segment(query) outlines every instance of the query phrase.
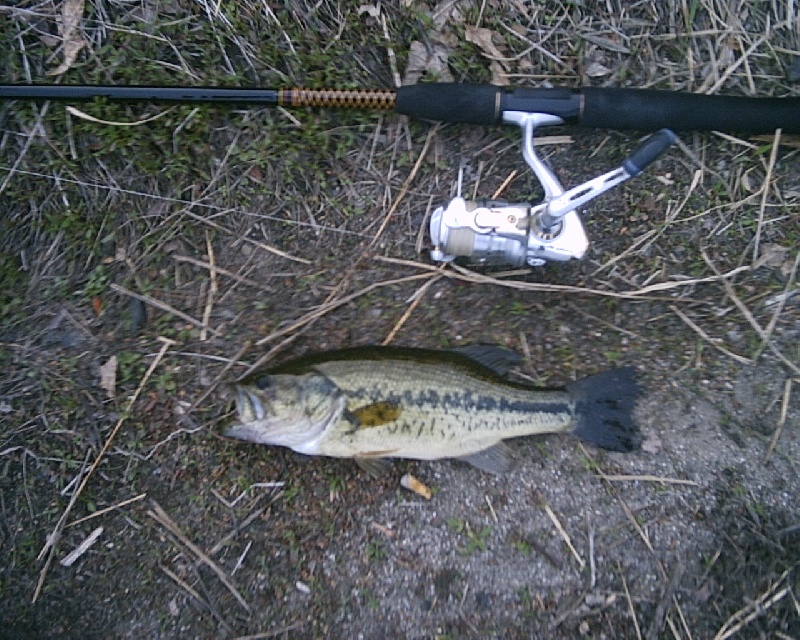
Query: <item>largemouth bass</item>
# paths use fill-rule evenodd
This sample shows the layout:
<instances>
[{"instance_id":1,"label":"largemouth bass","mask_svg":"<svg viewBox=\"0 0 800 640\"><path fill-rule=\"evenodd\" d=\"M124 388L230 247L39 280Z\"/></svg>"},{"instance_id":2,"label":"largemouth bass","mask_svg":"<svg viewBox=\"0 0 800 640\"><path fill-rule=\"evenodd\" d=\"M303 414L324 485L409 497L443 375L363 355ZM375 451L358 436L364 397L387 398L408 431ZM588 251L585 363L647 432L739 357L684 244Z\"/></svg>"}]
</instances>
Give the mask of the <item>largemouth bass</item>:
<instances>
[{"instance_id":1,"label":"largemouth bass","mask_svg":"<svg viewBox=\"0 0 800 640\"><path fill-rule=\"evenodd\" d=\"M257 373L235 386L238 422L226 430L225 435L251 442L288 447L302 454L352 458L375 474L382 458L408 458L426 460L457 457L491 473L505 473L513 464L503 440L533 434L569 432L594 445L616 451L631 451L639 447L641 437L631 415L639 392L632 367L610 370L568 385L565 389L543 390L504 379L504 368L514 353L496 347L476 346L450 352L392 347L361 347L302 357L264 373Z\"/></svg>"}]
</instances>

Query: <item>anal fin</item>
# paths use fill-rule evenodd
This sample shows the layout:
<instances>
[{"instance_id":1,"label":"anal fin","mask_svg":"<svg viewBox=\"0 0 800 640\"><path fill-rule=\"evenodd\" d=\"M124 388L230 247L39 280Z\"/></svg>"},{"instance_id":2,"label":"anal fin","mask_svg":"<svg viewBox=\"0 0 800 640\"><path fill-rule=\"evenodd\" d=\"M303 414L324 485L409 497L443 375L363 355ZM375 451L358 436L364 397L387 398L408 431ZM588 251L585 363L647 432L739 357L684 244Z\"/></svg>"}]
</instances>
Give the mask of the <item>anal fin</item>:
<instances>
[{"instance_id":1,"label":"anal fin","mask_svg":"<svg viewBox=\"0 0 800 640\"><path fill-rule=\"evenodd\" d=\"M512 457L510 448L505 443L501 442L481 451L456 458L470 464L485 472L497 475L503 474L511 470L515 464Z\"/></svg>"},{"instance_id":2,"label":"anal fin","mask_svg":"<svg viewBox=\"0 0 800 640\"><path fill-rule=\"evenodd\" d=\"M365 457L355 457L354 460L359 467L373 477L378 478L387 475L391 470L393 466L391 460L385 458Z\"/></svg>"}]
</instances>

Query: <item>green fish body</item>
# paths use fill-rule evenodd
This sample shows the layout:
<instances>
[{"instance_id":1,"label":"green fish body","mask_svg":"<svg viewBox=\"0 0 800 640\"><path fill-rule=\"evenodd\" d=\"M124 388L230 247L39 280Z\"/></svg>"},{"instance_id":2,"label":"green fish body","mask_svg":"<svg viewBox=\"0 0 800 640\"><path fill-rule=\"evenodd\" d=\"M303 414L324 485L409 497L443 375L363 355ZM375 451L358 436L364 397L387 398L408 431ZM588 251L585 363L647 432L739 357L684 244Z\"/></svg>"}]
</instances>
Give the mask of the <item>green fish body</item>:
<instances>
[{"instance_id":1,"label":"green fish body","mask_svg":"<svg viewBox=\"0 0 800 640\"><path fill-rule=\"evenodd\" d=\"M370 461L394 457L426 460L461 458L489 472L502 473L512 465L502 440L541 433L572 432L595 445L624 452L638 448L640 437L631 415L639 391L631 368L604 372L559 390L541 390L506 380L498 371L510 360L509 352L495 347L478 346L458 351L439 351L390 347L355 348L303 357L265 373L254 375L236 386L239 423L226 430L228 436L259 443L286 446L304 454L354 458L367 467Z\"/></svg>"}]
</instances>

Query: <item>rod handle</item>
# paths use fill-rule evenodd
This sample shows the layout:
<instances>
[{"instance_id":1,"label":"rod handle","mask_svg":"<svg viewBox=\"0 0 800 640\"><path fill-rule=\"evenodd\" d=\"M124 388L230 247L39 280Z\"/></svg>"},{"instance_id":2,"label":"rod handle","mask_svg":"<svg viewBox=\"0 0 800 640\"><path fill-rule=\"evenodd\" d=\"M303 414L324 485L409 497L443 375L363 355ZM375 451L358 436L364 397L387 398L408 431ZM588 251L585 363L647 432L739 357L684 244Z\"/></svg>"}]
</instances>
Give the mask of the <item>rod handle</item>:
<instances>
[{"instance_id":1,"label":"rod handle","mask_svg":"<svg viewBox=\"0 0 800 640\"><path fill-rule=\"evenodd\" d=\"M717 131L735 133L771 133L780 128L786 133L800 133L800 98L794 97L780 98L761 98L699 94L648 89L586 87L581 90L584 97L584 106L580 125L591 128L630 129L641 131L655 131L665 127L677 131Z\"/></svg>"},{"instance_id":2,"label":"rod handle","mask_svg":"<svg viewBox=\"0 0 800 640\"><path fill-rule=\"evenodd\" d=\"M485 84L429 83L397 88L396 112L412 117L437 121L486 125L500 124L504 112L519 112L551 114L560 118L566 123L575 124L579 121L581 101L580 92L561 88L521 88L503 87Z\"/></svg>"}]
</instances>

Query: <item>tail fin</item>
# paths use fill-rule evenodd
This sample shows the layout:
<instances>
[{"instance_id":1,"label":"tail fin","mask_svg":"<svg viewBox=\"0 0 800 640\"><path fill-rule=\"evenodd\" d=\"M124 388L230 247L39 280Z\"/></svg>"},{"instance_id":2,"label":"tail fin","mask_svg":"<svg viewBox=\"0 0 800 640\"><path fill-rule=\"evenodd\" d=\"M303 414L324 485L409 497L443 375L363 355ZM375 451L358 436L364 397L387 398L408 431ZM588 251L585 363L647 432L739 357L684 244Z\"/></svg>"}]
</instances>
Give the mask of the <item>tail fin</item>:
<instances>
[{"instance_id":1,"label":"tail fin","mask_svg":"<svg viewBox=\"0 0 800 640\"><path fill-rule=\"evenodd\" d=\"M615 451L629 452L639 448L642 440L641 434L633 419L632 413L641 390L636 381L634 368L629 367L610 370L584 379L571 384L567 388L577 402L576 409L576 421L573 433L585 441L602 448Z\"/></svg>"}]
</instances>

